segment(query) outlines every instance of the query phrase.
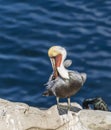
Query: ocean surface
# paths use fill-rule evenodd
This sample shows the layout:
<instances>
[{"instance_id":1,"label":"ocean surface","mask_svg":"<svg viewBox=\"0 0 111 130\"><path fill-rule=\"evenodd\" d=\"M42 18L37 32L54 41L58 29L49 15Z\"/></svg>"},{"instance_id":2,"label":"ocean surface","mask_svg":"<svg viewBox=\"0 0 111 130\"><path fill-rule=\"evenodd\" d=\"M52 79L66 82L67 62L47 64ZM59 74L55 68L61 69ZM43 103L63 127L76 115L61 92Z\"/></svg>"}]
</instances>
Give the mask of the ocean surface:
<instances>
[{"instance_id":1,"label":"ocean surface","mask_svg":"<svg viewBox=\"0 0 111 130\"><path fill-rule=\"evenodd\" d=\"M47 54L48 49L52 46L59 45L65 47L68 53L67 58L72 60L74 62L70 68L71 70L75 70L81 72L86 72L88 76L86 82L80 91L76 95L72 96L71 101L76 102L82 104L83 100L87 98L102 97L111 109L111 0L92 0L94 1L86 0L23 0L0 0L0 97L11 101L18 102L22 102L27 103L32 106L49 108L56 103L55 97L45 97L41 95L45 89L44 85L47 81L52 71L51 64ZM61 102L67 102L67 99L62 99Z\"/></svg>"}]
</instances>

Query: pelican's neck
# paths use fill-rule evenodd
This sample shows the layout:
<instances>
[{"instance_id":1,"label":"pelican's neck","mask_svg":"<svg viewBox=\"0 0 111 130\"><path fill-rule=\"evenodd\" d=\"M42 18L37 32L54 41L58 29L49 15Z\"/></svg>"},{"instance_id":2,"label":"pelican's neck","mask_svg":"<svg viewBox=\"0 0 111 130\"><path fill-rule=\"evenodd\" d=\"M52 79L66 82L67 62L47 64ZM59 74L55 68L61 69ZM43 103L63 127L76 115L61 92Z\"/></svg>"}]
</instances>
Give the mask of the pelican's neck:
<instances>
[{"instance_id":1,"label":"pelican's neck","mask_svg":"<svg viewBox=\"0 0 111 130\"><path fill-rule=\"evenodd\" d=\"M57 68L58 72L61 77L65 79L69 79L69 77L68 70L64 67L63 62L60 67Z\"/></svg>"}]
</instances>

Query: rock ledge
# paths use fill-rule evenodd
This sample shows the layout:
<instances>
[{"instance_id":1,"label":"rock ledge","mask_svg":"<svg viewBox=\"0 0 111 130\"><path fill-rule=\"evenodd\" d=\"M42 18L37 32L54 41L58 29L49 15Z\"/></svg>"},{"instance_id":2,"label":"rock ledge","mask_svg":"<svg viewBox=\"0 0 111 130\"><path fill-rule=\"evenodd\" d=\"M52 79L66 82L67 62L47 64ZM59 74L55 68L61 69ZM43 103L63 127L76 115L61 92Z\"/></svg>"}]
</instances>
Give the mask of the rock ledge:
<instances>
[{"instance_id":1,"label":"rock ledge","mask_svg":"<svg viewBox=\"0 0 111 130\"><path fill-rule=\"evenodd\" d=\"M76 103L72 103L72 107L73 111L72 110L67 112L63 111L62 108L60 111L58 110L56 105L54 106L53 106L47 110L41 110L37 108L31 107L26 104L22 103L15 103L1 99L0 100L0 130L111 130L111 112L88 110L79 110L82 108ZM61 105L64 106L64 104ZM77 110L76 112L74 111Z\"/></svg>"}]
</instances>

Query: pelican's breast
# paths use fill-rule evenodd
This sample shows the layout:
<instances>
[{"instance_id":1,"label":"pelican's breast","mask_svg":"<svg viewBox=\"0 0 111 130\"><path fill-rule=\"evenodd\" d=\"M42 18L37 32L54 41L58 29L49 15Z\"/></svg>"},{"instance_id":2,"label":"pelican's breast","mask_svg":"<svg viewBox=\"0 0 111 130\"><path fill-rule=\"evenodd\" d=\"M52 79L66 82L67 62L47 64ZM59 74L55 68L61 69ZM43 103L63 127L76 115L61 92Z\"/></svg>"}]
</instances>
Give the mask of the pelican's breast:
<instances>
[{"instance_id":1,"label":"pelican's breast","mask_svg":"<svg viewBox=\"0 0 111 130\"><path fill-rule=\"evenodd\" d=\"M59 77L56 79L54 85L53 83L53 87L51 87L52 91L54 94L54 95L62 98L69 97L73 95L77 92L78 92L78 91L82 86L82 79L80 74L79 73L75 73L71 71L70 73L69 71L69 77L71 78L67 79L64 79L60 77Z\"/></svg>"}]
</instances>

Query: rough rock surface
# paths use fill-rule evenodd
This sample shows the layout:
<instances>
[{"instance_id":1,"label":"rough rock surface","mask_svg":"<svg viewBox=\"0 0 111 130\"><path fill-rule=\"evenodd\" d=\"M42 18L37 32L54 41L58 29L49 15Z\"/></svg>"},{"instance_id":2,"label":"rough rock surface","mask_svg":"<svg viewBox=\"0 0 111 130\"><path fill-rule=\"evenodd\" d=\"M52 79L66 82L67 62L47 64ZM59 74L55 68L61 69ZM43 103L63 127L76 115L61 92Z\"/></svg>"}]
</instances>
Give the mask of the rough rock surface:
<instances>
[{"instance_id":1,"label":"rough rock surface","mask_svg":"<svg viewBox=\"0 0 111 130\"><path fill-rule=\"evenodd\" d=\"M111 130L111 112L98 111L90 110L79 110L82 108L76 103L72 103L72 106L71 111L67 111L66 107L63 107L66 105L62 104L58 111L58 109L56 105L47 110L41 110L37 108L31 107L25 104L21 103L15 103L0 99L0 130Z\"/></svg>"}]
</instances>

